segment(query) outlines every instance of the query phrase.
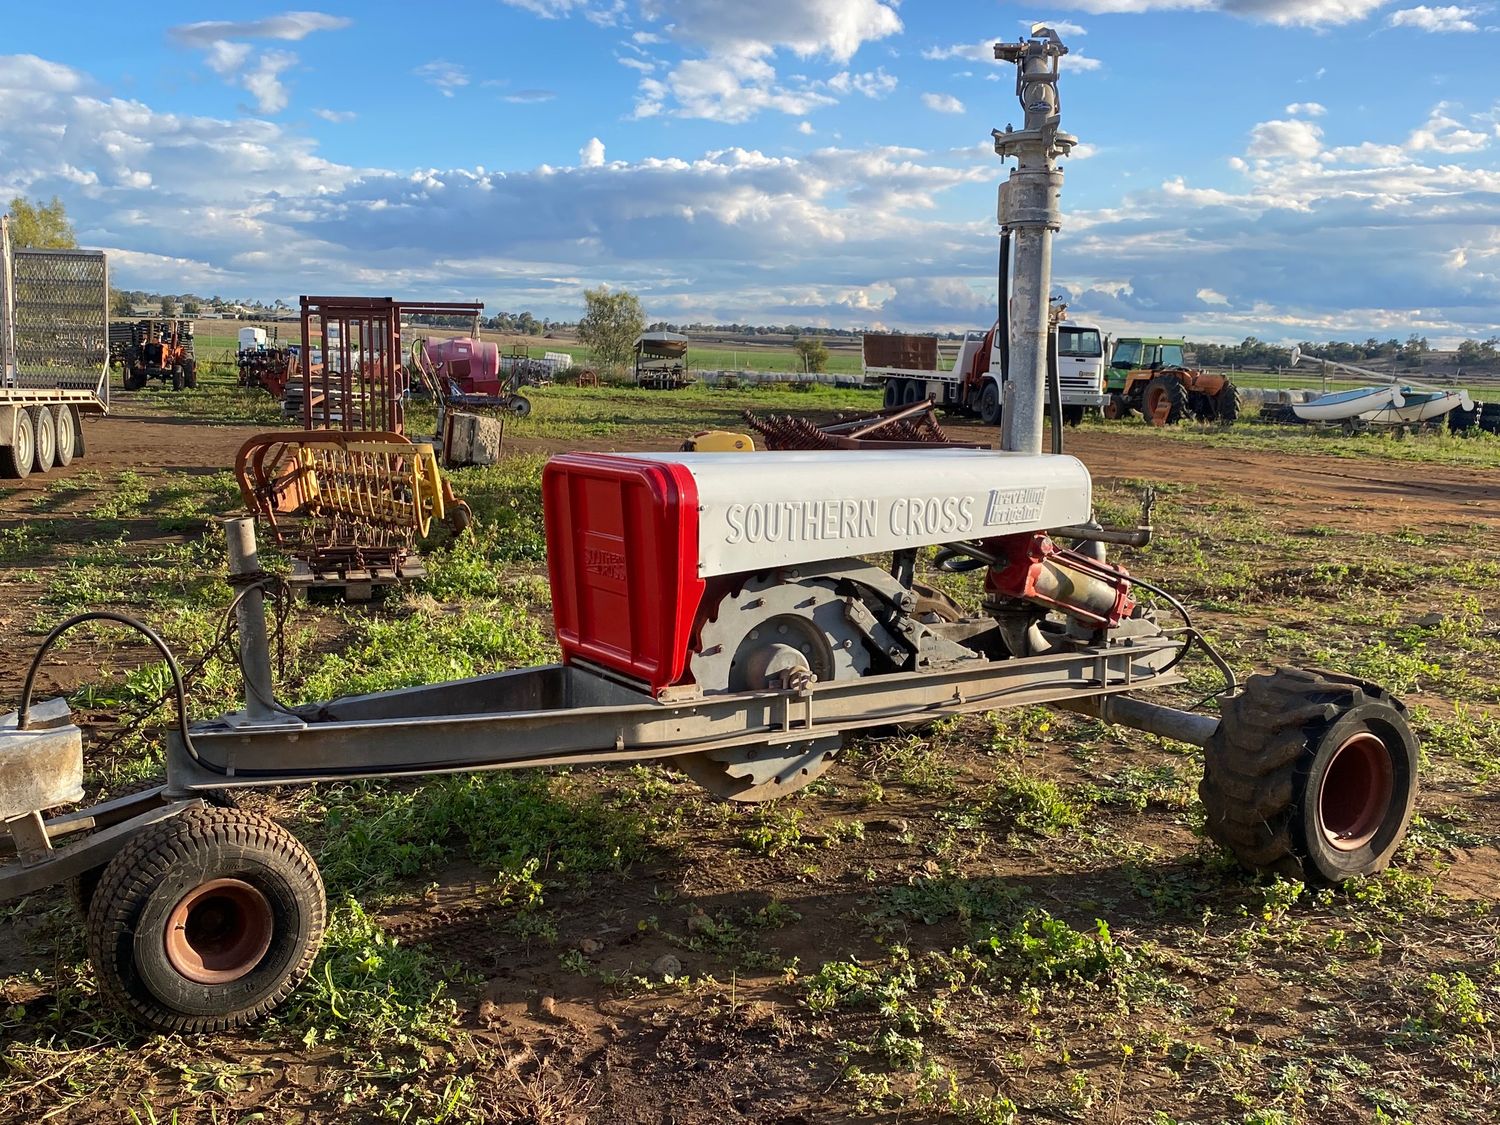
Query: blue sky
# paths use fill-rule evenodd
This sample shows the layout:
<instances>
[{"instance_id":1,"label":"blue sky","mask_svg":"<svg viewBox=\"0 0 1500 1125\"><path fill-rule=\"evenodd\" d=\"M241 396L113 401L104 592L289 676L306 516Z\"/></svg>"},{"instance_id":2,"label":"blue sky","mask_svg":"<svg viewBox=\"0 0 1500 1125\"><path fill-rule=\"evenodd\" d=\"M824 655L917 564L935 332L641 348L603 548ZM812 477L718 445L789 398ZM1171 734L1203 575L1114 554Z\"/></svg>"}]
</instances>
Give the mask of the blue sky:
<instances>
[{"instance_id":1,"label":"blue sky","mask_svg":"<svg viewBox=\"0 0 1500 1125\"><path fill-rule=\"evenodd\" d=\"M989 146L989 129L1018 120L1011 69L993 63L990 45L1045 20L1069 43L1062 87L1065 126L1085 143L1068 167L1054 288L1114 331L1148 329L1214 340L1403 336L1414 330L1442 341L1500 333L1500 1L1428 6L1377 0L1092 0L1043 7L992 0L457 0L424 5L380 1L295 11L268 4L24 5L9 12L0 62L0 195L62 196L86 245L108 248L119 286L275 298L317 291L485 301L490 308L574 318L585 287L602 283L636 290L653 319L945 329L982 326L993 315L994 190L1006 171Z\"/></svg>"}]
</instances>

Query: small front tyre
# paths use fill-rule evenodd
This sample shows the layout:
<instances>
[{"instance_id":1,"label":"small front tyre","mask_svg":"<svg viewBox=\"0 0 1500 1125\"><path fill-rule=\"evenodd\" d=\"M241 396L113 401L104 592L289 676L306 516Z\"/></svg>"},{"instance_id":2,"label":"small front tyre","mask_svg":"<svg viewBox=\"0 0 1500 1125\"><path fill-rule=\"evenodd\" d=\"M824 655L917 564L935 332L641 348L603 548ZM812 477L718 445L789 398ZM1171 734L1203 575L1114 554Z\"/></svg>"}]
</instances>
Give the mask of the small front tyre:
<instances>
[{"instance_id":1,"label":"small front tyre","mask_svg":"<svg viewBox=\"0 0 1500 1125\"><path fill-rule=\"evenodd\" d=\"M1418 742L1407 721L1405 708L1382 688L1359 679L1332 672L1281 668L1274 674L1251 677L1242 692L1225 702L1221 724L1205 748L1205 773L1200 788L1208 834L1249 870L1327 886L1386 869L1408 830L1417 794Z\"/></svg>"},{"instance_id":2,"label":"small front tyre","mask_svg":"<svg viewBox=\"0 0 1500 1125\"><path fill-rule=\"evenodd\" d=\"M265 1015L288 997L309 971L322 939L327 914L323 885L313 858L292 834L264 816L233 809L197 808L145 828L105 866L88 907L87 947L103 995L136 1021L160 1032L200 1033L242 1027Z\"/></svg>"}]
</instances>

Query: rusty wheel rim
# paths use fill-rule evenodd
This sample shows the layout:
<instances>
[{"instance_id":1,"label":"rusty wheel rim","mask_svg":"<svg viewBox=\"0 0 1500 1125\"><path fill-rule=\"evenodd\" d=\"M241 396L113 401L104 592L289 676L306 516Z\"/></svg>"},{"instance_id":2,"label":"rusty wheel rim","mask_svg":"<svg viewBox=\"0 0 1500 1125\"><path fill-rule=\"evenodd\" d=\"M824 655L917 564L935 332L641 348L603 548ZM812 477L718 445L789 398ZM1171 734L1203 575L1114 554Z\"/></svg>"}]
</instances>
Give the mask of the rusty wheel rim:
<instances>
[{"instance_id":1,"label":"rusty wheel rim","mask_svg":"<svg viewBox=\"0 0 1500 1125\"><path fill-rule=\"evenodd\" d=\"M1148 389L1145 406L1147 415L1156 426L1164 425L1171 410L1171 405L1166 391L1158 387Z\"/></svg>"},{"instance_id":2,"label":"rusty wheel rim","mask_svg":"<svg viewBox=\"0 0 1500 1125\"><path fill-rule=\"evenodd\" d=\"M1372 733L1364 732L1348 738L1336 751L1323 774L1317 799L1319 826L1325 839L1332 847L1345 852L1358 850L1373 839L1386 819L1394 791L1394 767L1384 741Z\"/></svg>"},{"instance_id":3,"label":"rusty wheel rim","mask_svg":"<svg viewBox=\"0 0 1500 1125\"><path fill-rule=\"evenodd\" d=\"M168 917L165 932L166 955L174 970L190 981L202 984L226 984L243 978L255 968L270 947L275 921L270 903L261 891L240 879L224 878L203 883L184 896Z\"/></svg>"}]
</instances>

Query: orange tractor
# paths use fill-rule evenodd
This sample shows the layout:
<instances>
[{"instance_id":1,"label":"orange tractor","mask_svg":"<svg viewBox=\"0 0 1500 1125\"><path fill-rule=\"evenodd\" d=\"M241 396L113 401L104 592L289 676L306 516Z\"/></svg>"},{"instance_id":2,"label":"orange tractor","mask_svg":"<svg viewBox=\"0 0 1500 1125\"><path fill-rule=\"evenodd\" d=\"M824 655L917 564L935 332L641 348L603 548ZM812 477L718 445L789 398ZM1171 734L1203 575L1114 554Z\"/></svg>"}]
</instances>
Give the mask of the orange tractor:
<instances>
[{"instance_id":1,"label":"orange tractor","mask_svg":"<svg viewBox=\"0 0 1500 1125\"><path fill-rule=\"evenodd\" d=\"M1187 367L1183 356L1184 340L1176 339L1123 338L1116 341L1105 380L1109 398L1103 413L1110 419L1126 418L1138 412L1153 426L1174 425L1190 415L1202 422L1232 423L1239 417L1241 405L1239 391L1226 377Z\"/></svg>"}]
</instances>

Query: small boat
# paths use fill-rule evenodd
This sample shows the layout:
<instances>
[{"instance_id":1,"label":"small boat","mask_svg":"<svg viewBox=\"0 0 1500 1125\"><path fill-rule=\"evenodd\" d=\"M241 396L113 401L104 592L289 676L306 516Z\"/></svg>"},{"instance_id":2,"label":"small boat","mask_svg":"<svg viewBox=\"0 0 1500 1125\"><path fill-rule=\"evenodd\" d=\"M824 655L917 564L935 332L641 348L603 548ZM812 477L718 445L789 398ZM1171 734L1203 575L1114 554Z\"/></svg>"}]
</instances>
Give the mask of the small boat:
<instances>
[{"instance_id":1,"label":"small boat","mask_svg":"<svg viewBox=\"0 0 1500 1125\"><path fill-rule=\"evenodd\" d=\"M1379 387L1367 387L1324 395L1307 403L1293 404L1291 408L1297 417L1304 421L1338 422L1361 418L1369 418L1372 414L1403 407L1405 401L1400 388L1388 385Z\"/></svg>"},{"instance_id":2,"label":"small boat","mask_svg":"<svg viewBox=\"0 0 1500 1125\"><path fill-rule=\"evenodd\" d=\"M1438 391L1418 390L1408 386L1402 388L1396 401L1390 405L1359 415L1362 420L1375 424L1419 424L1442 418L1455 409L1472 410L1472 402L1466 390L1450 391Z\"/></svg>"}]
</instances>

